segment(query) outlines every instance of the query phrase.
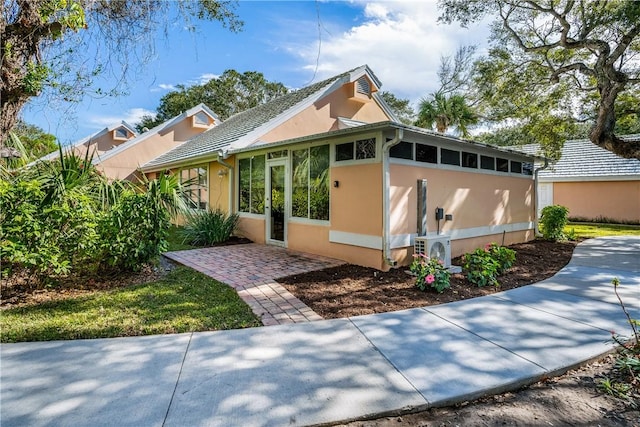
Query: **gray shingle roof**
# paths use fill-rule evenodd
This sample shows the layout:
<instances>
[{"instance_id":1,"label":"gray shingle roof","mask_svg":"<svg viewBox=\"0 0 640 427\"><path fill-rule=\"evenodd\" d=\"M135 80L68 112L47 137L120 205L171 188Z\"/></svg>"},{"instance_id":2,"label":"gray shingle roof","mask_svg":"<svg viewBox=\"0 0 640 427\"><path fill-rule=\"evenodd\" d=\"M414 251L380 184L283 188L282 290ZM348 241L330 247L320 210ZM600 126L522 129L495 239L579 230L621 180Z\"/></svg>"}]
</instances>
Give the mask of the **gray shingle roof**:
<instances>
[{"instance_id":1,"label":"gray shingle roof","mask_svg":"<svg viewBox=\"0 0 640 427\"><path fill-rule=\"evenodd\" d=\"M547 169L540 172L540 178L546 180L579 178L616 177L614 176L627 177L634 176L640 179L640 159L626 159L598 146L587 140L571 140L564 143L560 160ZM523 152L536 153L539 149L538 143L522 146ZM633 140L640 139L640 135L622 136L622 139Z\"/></svg>"},{"instance_id":2,"label":"gray shingle roof","mask_svg":"<svg viewBox=\"0 0 640 427\"><path fill-rule=\"evenodd\" d=\"M298 104L345 78L355 71L366 66L363 66L281 96L271 101L234 115L213 128L195 137L144 165L144 169L176 163L209 155L213 155L220 150L226 150L233 144L257 129L284 114Z\"/></svg>"}]
</instances>

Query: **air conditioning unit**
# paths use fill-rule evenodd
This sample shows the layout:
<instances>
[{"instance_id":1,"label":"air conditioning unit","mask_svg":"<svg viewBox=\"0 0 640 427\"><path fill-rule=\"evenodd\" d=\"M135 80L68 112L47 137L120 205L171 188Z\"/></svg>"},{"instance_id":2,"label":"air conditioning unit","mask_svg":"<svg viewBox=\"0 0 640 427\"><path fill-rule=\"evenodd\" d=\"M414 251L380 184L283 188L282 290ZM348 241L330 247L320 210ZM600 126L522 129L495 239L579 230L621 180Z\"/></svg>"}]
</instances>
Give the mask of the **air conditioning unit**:
<instances>
[{"instance_id":1,"label":"air conditioning unit","mask_svg":"<svg viewBox=\"0 0 640 427\"><path fill-rule=\"evenodd\" d=\"M414 247L414 254L423 254L431 258L435 258L441 260L446 268L451 267L451 252L450 237L445 235L440 235L431 237L423 236L415 238Z\"/></svg>"}]
</instances>

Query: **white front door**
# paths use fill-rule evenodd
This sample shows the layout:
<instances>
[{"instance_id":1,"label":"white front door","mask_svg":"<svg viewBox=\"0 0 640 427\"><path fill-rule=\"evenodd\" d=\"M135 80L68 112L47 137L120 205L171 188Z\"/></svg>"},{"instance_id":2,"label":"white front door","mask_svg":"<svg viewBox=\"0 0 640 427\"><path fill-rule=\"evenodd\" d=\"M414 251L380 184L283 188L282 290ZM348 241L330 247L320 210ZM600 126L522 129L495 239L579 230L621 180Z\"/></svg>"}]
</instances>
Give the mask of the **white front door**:
<instances>
[{"instance_id":1,"label":"white front door","mask_svg":"<svg viewBox=\"0 0 640 427\"><path fill-rule=\"evenodd\" d=\"M553 205L553 183L539 182L538 185L538 203L537 212L538 218L540 218L542 209L547 206Z\"/></svg>"},{"instance_id":2,"label":"white front door","mask_svg":"<svg viewBox=\"0 0 640 427\"><path fill-rule=\"evenodd\" d=\"M267 243L281 246L286 246L287 227L288 215L288 187L288 167L286 159L279 159L274 161L269 161L267 165L267 174L266 181L267 183L265 205L266 223L266 239Z\"/></svg>"}]
</instances>

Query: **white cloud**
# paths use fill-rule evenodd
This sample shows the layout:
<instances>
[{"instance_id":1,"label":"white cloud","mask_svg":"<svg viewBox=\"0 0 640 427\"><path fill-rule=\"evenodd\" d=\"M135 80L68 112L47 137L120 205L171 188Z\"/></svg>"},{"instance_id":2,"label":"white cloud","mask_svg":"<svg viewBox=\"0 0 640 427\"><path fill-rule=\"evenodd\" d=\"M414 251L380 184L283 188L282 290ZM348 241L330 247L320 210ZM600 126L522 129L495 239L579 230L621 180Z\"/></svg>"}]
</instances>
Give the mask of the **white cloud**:
<instances>
[{"instance_id":1,"label":"white cloud","mask_svg":"<svg viewBox=\"0 0 640 427\"><path fill-rule=\"evenodd\" d=\"M440 14L435 1L423 2L389 1L385 2L361 2L364 20L346 31L323 34L321 52L315 81L367 63L383 83L383 90L388 90L403 98L408 98L413 102L437 89L439 84L436 73L443 55L453 55L458 47L473 44L484 47L489 34L489 27L485 24L466 29L454 25L438 24L437 19ZM288 46L291 53L302 58L308 70L316 70L317 40L304 46Z\"/></svg>"},{"instance_id":2,"label":"white cloud","mask_svg":"<svg viewBox=\"0 0 640 427\"><path fill-rule=\"evenodd\" d=\"M201 85L206 83L212 79L216 79L220 77L220 75L218 74L209 73L205 73L203 74L202 74L196 79L194 84L198 84Z\"/></svg>"},{"instance_id":3,"label":"white cloud","mask_svg":"<svg viewBox=\"0 0 640 427\"><path fill-rule=\"evenodd\" d=\"M143 116L147 115L154 116L155 112L142 108L134 108L127 110L121 115L97 116L89 117L88 122L93 125L99 128L103 128L123 121L123 120L132 125L139 122Z\"/></svg>"}]
</instances>

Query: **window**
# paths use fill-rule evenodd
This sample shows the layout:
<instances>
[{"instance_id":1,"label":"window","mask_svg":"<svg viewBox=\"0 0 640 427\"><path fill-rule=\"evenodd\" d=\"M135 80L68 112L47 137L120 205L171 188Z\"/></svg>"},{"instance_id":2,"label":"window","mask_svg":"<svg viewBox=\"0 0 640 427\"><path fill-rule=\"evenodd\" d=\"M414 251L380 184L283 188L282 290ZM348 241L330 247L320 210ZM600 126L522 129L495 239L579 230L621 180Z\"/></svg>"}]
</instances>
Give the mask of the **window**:
<instances>
[{"instance_id":1,"label":"window","mask_svg":"<svg viewBox=\"0 0 640 427\"><path fill-rule=\"evenodd\" d=\"M281 151L272 152L268 153L268 158L270 159L274 159L283 158L288 156L288 150L279 150Z\"/></svg>"},{"instance_id":2,"label":"window","mask_svg":"<svg viewBox=\"0 0 640 427\"><path fill-rule=\"evenodd\" d=\"M320 220L329 220L329 144L305 149L292 151L292 217Z\"/></svg>"},{"instance_id":3,"label":"window","mask_svg":"<svg viewBox=\"0 0 640 427\"><path fill-rule=\"evenodd\" d=\"M478 169L478 155L474 153L462 152L462 167Z\"/></svg>"},{"instance_id":4,"label":"window","mask_svg":"<svg viewBox=\"0 0 640 427\"><path fill-rule=\"evenodd\" d=\"M521 174L522 172L522 163L517 161L511 161L511 172L514 173Z\"/></svg>"},{"instance_id":5,"label":"window","mask_svg":"<svg viewBox=\"0 0 640 427\"><path fill-rule=\"evenodd\" d=\"M389 153L390 157L403 159L412 160L413 158L413 144L409 142L400 141L401 142L391 147Z\"/></svg>"},{"instance_id":6,"label":"window","mask_svg":"<svg viewBox=\"0 0 640 427\"><path fill-rule=\"evenodd\" d=\"M340 161L352 160L354 159L358 160L375 158L376 154L376 142L375 138L370 138L368 139L358 140L354 142L345 143L336 145L335 160Z\"/></svg>"},{"instance_id":7,"label":"window","mask_svg":"<svg viewBox=\"0 0 640 427\"><path fill-rule=\"evenodd\" d=\"M437 163L437 147L418 143L416 143L416 161L420 162L429 163Z\"/></svg>"},{"instance_id":8,"label":"window","mask_svg":"<svg viewBox=\"0 0 640 427\"><path fill-rule=\"evenodd\" d=\"M366 159L375 158L376 152L376 142L375 138L370 138L368 139L360 140L356 141L355 145L356 153L356 159L360 160L361 159Z\"/></svg>"},{"instance_id":9,"label":"window","mask_svg":"<svg viewBox=\"0 0 640 427\"><path fill-rule=\"evenodd\" d=\"M207 209L208 205L208 186L207 182L208 174L208 167L206 164L180 170L180 182L183 188L185 201L190 209Z\"/></svg>"},{"instance_id":10,"label":"window","mask_svg":"<svg viewBox=\"0 0 640 427\"><path fill-rule=\"evenodd\" d=\"M264 214L265 178L265 165L266 160L264 155L260 155L249 158L240 159L238 168L239 170L239 211L251 213Z\"/></svg>"},{"instance_id":11,"label":"window","mask_svg":"<svg viewBox=\"0 0 640 427\"><path fill-rule=\"evenodd\" d=\"M444 164L460 166L460 151L450 150L442 148L441 151L441 163Z\"/></svg>"},{"instance_id":12,"label":"window","mask_svg":"<svg viewBox=\"0 0 640 427\"><path fill-rule=\"evenodd\" d=\"M495 170L495 159L496 158L487 156L481 155L480 164L481 169L490 170Z\"/></svg>"},{"instance_id":13,"label":"window","mask_svg":"<svg viewBox=\"0 0 640 427\"><path fill-rule=\"evenodd\" d=\"M507 159L501 158L496 158L496 170L500 172L509 172L509 162Z\"/></svg>"},{"instance_id":14,"label":"window","mask_svg":"<svg viewBox=\"0 0 640 427\"><path fill-rule=\"evenodd\" d=\"M210 119L208 115L202 111L199 112L195 114L194 114L192 119L193 121L193 125L196 126L208 126L210 123Z\"/></svg>"},{"instance_id":15,"label":"window","mask_svg":"<svg viewBox=\"0 0 640 427\"><path fill-rule=\"evenodd\" d=\"M114 139L128 139L129 135L129 133L126 128L120 127L114 130Z\"/></svg>"},{"instance_id":16,"label":"window","mask_svg":"<svg viewBox=\"0 0 640 427\"><path fill-rule=\"evenodd\" d=\"M338 161L352 160L354 157L354 142L348 142L350 143L338 144L336 146L335 160Z\"/></svg>"},{"instance_id":17,"label":"window","mask_svg":"<svg viewBox=\"0 0 640 427\"><path fill-rule=\"evenodd\" d=\"M533 175L534 169L534 164L530 162L524 162L522 165L523 174L528 175Z\"/></svg>"}]
</instances>

